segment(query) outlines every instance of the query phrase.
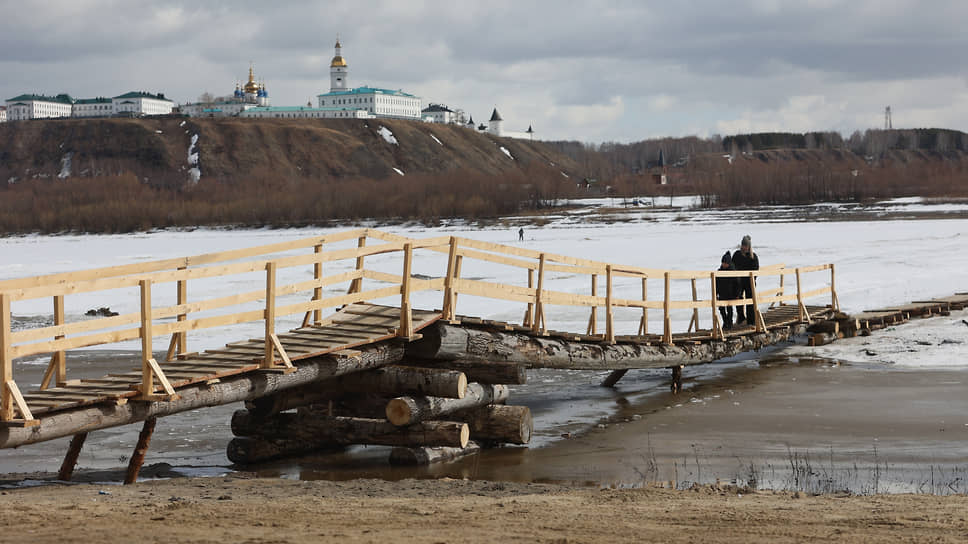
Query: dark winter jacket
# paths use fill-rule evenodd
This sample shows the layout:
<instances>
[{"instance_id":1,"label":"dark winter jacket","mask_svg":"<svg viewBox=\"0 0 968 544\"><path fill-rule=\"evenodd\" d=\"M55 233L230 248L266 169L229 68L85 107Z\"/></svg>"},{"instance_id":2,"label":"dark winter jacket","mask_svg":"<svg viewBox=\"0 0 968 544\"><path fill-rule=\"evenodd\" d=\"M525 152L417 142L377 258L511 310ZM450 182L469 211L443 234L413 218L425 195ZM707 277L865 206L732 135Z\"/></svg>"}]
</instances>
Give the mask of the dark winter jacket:
<instances>
[{"instance_id":1,"label":"dark winter jacket","mask_svg":"<svg viewBox=\"0 0 968 544\"><path fill-rule=\"evenodd\" d=\"M739 282L740 278L734 277L716 277L716 295L719 300L730 300L738 298L739 290ZM731 265L728 269L720 268L719 271L730 271L735 270Z\"/></svg>"},{"instance_id":2,"label":"dark winter jacket","mask_svg":"<svg viewBox=\"0 0 968 544\"><path fill-rule=\"evenodd\" d=\"M759 270L759 263L758 256L755 252L751 251L751 256L746 256L740 249L734 252L732 259L732 263L735 270Z\"/></svg>"}]
</instances>

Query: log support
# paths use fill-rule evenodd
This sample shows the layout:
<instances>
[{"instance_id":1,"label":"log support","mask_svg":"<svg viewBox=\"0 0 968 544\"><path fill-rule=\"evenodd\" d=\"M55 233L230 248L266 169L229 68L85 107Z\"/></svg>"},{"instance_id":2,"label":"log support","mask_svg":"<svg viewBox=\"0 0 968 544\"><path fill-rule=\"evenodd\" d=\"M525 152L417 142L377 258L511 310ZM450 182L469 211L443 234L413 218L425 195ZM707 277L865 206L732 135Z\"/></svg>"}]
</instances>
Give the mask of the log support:
<instances>
[{"instance_id":1,"label":"log support","mask_svg":"<svg viewBox=\"0 0 968 544\"><path fill-rule=\"evenodd\" d=\"M678 365L673 367L672 368L672 378L670 388L673 394L679 394L682 390L682 375L683 365Z\"/></svg>"},{"instance_id":2,"label":"log support","mask_svg":"<svg viewBox=\"0 0 968 544\"><path fill-rule=\"evenodd\" d=\"M619 369L611 372L601 384L602 387L612 387L627 373L629 369Z\"/></svg>"},{"instance_id":3,"label":"log support","mask_svg":"<svg viewBox=\"0 0 968 544\"><path fill-rule=\"evenodd\" d=\"M80 433L73 436L70 442L69 447L58 473L58 480L65 481L70 481L81 451L87 437L87 433Z\"/></svg>"},{"instance_id":4,"label":"log support","mask_svg":"<svg viewBox=\"0 0 968 544\"><path fill-rule=\"evenodd\" d=\"M156 418L149 418L144 421L143 427L139 435L137 444L129 462L124 482L125 486L137 482L138 475L143 464L156 424Z\"/></svg>"}]
</instances>

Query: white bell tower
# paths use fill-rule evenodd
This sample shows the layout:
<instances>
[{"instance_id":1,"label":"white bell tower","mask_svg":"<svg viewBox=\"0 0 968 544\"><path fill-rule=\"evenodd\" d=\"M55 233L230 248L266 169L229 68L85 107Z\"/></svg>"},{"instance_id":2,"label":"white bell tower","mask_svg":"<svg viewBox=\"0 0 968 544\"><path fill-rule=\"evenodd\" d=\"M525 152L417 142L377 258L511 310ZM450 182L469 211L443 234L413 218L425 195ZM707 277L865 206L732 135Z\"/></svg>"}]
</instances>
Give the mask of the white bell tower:
<instances>
[{"instance_id":1,"label":"white bell tower","mask_svg":"<svg viewBox=\"0 0 968 544\"><path fill-rule=\"evenodd\" d=\"M335 55L332 60L330 72L331 80L331 85L330 92L334 92L345 91L349 89L348 84L348 66L341 54L341 44L337 36L335 47Z\"/></svg>"}]
</instances>

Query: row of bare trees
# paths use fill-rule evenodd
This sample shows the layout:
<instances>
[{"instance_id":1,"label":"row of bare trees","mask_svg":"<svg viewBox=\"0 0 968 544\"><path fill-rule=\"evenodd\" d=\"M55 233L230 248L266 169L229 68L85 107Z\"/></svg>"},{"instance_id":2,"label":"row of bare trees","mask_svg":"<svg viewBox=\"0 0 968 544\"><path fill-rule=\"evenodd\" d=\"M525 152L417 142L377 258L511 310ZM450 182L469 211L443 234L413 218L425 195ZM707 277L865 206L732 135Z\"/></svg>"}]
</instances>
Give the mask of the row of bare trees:
<instances>
[{"instance_id":1,"label":"row of bare trees","mask_svg":"<svg viewBox=\"0 0 968 544\"><path fill-rule=\"evenodd\" d=\"M85 178L73 178L69 181L37 179L0 187L0 233L45 232L128 232L163 227L216 225L263 226L323 225L333 221L349 222L365 219L410 220L431 223L447 218L483 219L511 215L523 210L541 208L560 199L575 196L577 189L574 182L563 177L557 169L534 166L496 176L476 172L398 176L382 179L348 179L324 182L306 177L281 178L268 170L255 172L243 178L228 180L203 179L198 185L177 189L153 186L131 174Z\"/></svg>"}]
</instances>

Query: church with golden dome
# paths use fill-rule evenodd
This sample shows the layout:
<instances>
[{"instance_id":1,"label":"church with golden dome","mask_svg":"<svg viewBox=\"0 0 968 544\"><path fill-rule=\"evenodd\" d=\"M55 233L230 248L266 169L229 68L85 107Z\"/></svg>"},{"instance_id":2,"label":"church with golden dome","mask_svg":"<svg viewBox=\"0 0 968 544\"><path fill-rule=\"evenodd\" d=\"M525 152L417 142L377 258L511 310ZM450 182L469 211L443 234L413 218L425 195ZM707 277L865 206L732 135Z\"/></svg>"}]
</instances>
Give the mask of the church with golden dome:
<instances>
[{"instance_id":1,"label":"church with golden dome","mask_svg":"<svg viewBox=\"0 0 968 544\"><path fill-rule=\"evenodd\" d=\"M269 107L270 103L268 91L264 82L256 82L253 65L250 63L247 82L243 85L237 81L233 94L229 96L220 97L210 102L201 102L186 104L180 107L181 112L192 117L216 117L237 116L252 108Z\"/></svg>"},{"instance_id":2,"label":"church with golden dome","mask_svg":"<svg viewBox=\"0 0 968 544\"><path fill-rule=\"evenodd\" d=\"M345 108L352 111L337 116L353 117L396 118L414 120L421 120L421 98L402 91L365 86L354 88L350 87L348 80L349 74L349 65L342 53L342 46L338 37L335 46L335 53L330 65L330 92L318 95L318 108Z\"/></svg>"},{"instance_id":3,"label":"church with golden dome","mask_svg":"<svg viewBox=\"0 0 968 544\"><path fill-rule=\"evenodd\" d=\"M260 83L255 83L254 73L252 65L250 65L247 83L242 87L237 82L233 97L238 101L259 106L269 106L269 97L264 82Z\"/></svg>"}]
</instances>

